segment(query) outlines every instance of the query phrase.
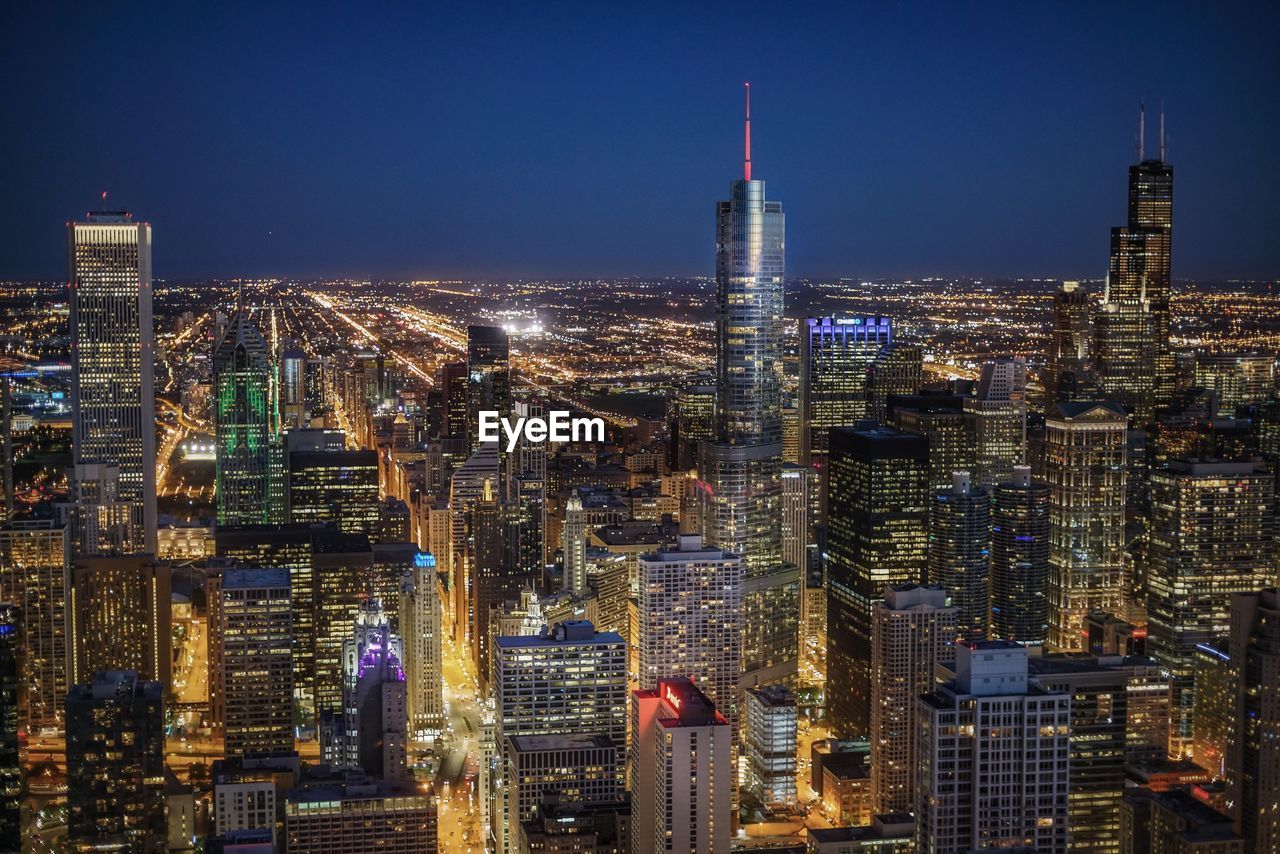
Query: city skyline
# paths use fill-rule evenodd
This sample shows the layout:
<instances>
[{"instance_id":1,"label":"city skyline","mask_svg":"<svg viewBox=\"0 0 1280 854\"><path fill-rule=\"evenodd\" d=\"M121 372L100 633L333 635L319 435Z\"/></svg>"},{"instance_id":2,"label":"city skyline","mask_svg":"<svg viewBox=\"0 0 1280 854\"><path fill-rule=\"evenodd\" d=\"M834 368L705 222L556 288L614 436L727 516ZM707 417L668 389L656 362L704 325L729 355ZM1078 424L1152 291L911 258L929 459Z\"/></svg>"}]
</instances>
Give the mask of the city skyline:
<instances>
[{"instance_id":1,"label":"city skyline","mask_svg":"<svg viewBox=\"0 0 1280 854\"><path fill-rule=\"evenodd\" d=\"M1266 96L1280 80L1260 38L1277 12L1265 8L1219 21L1179 7L1145 15L1137 34L1115 25L1100 6L1069 17L1047 9L1002 16L998 10L926 25L909 11L854 7L785 17L759 9L740 17L709 9L674 22L558 9L538 19L515 13L498 25L458 12L433 22L410 13L308 21L305 41L272 39L282 21L273 11L248 28L216 13L192 21L134 12L63 21L58 65L36 50L54 23L38 11L19 15L15 48L4 61L15 71L39 71L35 87L6 95L14 114L28 118L0 146L7 160L32 164L8 184L13 203L0 217L0 252L13 260L9 275L44 279L57 273L41 223L75 217L106 189L110 200L165 228L156 270L171 280L252 274L472 278L532 276L703 275L711 272L697 224L722 183L705 165L733 157L734 90L746 79L756 84L758 161L804 236L788 247L793 274L858 278L1040 275L1085 278L1106 273L1106 254L1097 237L1123 213L1114 178L1134 161L1138 105L1144 98L1152 124L1163 100L1168 114L1169 158L1180 174L1177 278L1269 278L1280 262L1266 226L1277 179L1255 168L1280 130L1280 117ZM145 72L137 89L114 87L88 71L94 41L105 37ZM698 47L758 31L773 34L777 54L710 65ZM488 24L490 52L462 56L450 36L478 36ZM681 58L671 72L651 68L647 44ZM138 135L140 109L166 115L158 134ZM387 56L347 43L353 32L379 36ZM66 122L78 114L96 128L88 145ZM215 221L224 240L200 240Z\"/></svg>"}]
</instances>

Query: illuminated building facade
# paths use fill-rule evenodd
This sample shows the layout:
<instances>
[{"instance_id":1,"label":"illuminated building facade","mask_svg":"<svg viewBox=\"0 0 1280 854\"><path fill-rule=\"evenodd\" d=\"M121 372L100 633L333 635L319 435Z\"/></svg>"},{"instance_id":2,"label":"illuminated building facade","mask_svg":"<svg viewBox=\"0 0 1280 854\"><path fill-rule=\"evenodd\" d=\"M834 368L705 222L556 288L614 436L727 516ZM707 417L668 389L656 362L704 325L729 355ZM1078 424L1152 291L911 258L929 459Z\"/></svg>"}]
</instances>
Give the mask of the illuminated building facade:
<instances>
[{"instance_id":1,"label":"illuminated building facade","mask_svg":"<svg viewBox=\"0 0 1280 854\"><path fill-rule=\"evenodd\" d=\"M290 519L295 525L322 522L335 523L343 533L360 534L376 540L380 527L379 479L377 452L370 450L317 450L313 451L295 451L288 454L289 509Z\"/></svg>"},{"instance_id":2,"label":"illuminated building facade","mask_svg":"<svg viewBox=\"0 0 1280 854\"><path fill-rule=\"evenodd\" d=\"M661 852L728 854L730 847L731 792L737 772L731 758L731 727L711 701L689 679L662 679L654 689L634 691L632 706L633 749L629 768L632 803L632 826L631 851L635 854L657 854Z\"/></svg>"},{"instance_id":3,"label":"illuminated building facade","mask_svg":"<svg viewBox=\"0 0 1280 854\"><path fill-rule=\"evenodd\" d=\"M742 557L746 579L743 600L742 685L791 680L798 670L799 569L782 564L780 467L782 462L781 393L784 269L784 216L780 202L766 200L765 182L751 179L748 105L746 158L743 179L730 183L730 198L717 204L716 315L717 337L717 391L715 440L702 443L699 468L703 498L702 531L707 544Z\"/></svg>"},{"instance_id":4,"label":"illuminated building facade","mask_svg":"<svg viewBox=\"0 0 1280 854\"><path fill-rule=\"evenodd\" d=\"M529 735L509 737L503 751L507 762L506 777L511 783L507 791L506 814L514 823L511 827L512 837L519 836L519 824L535 818L545 797L549 795L569 804L581 805L615 803L623 795L623 782L616 770L624 764L625 746L599 734L566 734L562 735Z\"/></svg>"},{"instance_id":5,"label":"illuminated building facade","mask_svg":"<svg viewBox=\"0 0 1280 854\"><path fill-rule=\"evenodd\" d=\"M259 330L242 307L233 317L227 327L225 336L214 350L213 367L215 402L217 523L221 525L266 524L283 521L284 507L275 506L271 481L284 475L271 465L271 446L276 440L277 416L273 411L272 368L268 347Z\"/></svg>"},{"instance_id":6,"label":"illuminated building facade","mask_svg":"<svg viewBox=\"0 0 1280 854\"><path fill-rule=\"evenodd\" d=\"M20 708L19 697L20 674L19 659L20 638L22 630L22 615L19 607L11 603L0 601L0 847L13 851L21 851L21 806L25 792L19 749Z\"/></svg>"},{"instance_id":7,"label":"illuminated building facade","mask_svg":"<svg viewBox=\"0 0 1280 854\"><path fill-rule=\"evenodd\" d=\"M74 548L79 554L157 552L156 467L151 260L151 229L148 223L135 223L127 212L92 212L81 222L68 222L73 427L71 493Z\"/></svg>"},{"instance_id":8,"label":"illuminated building facade","mask_svg":"<svg viewBox=\"0 0 1280 854\"><path fill-rule=\"evenodd\" d=\"M871 811L875 814L912 811L915 807L916 741L917 697L935 689L935 666L954 658L959 609L948 605L946 590L939 586L910 584L886 587L883 600L874 605L872 629L870 765Z\"/></svg>"},{"instance_id":9,"label":"illuminated building facade","mask_svg":"<svg viewBox=\"0 0 1280 854\"><path fill-rule=\"evenodd\" d=\"M912 395L891 397L888 402L887 420L890 425L903 431L927 437L929 443L930 465L930 490L936 492L952 488L952 473L958 471L976 472L978 440L977 423L978 415L965 409L966 401L963 397L948 395Z\"/></svg>"},{"instance_id":10,"label":"illuminated building facade","mask_svg":"<svg viewBox=\"0 0 1280 854\"><path fill-rule=\"evenodd\" d=\"M1151 472L1151 501L1150 566L1147 601L1150 654L1171 669L1174 679L1174 724L1169 753L1178 757L1191 753L1194 694L1194 654L1197 646L1227 635L1231 624L1231 594L1253 592L1276 583L1275 549L1276 521L1275 476L1259 463L1173 460L1166 469Z\"/></svg>"},{"instance_id":11,"label":"illuminated building facade","mask_svg":"<svg viewBox=\"0 0 1280 854\"><path fill-rule=\"evenodd\" d=\"M1027 648L1005 640L957 645L956 678L918 699L918 765L916 799L916 851L927 854L1022 846L1043 854L1065 854L1068 850L1068 810L1071 695L1046 690L1028 681Z\"/></svg>"},{"instance_id":12,"label":"illuminated building facade","mask_svg":"<svg viewBox=\"0 0 1280 854\"><path fill-rule=\"evenodd\" d=\"M444 725L442 662L443 620L440 595L437 589L436 562L431 554L419 553L411 573L404 576L401 587L399 612L402 631L405 642L405 667L410 735L420 736L441 731Z\"/></svg>"},{"instance_id":13,"label":"illuminated building facade","mask_svg":"<svg viewBox=\"0 0 1280 854\"><path fill-rule=\"evenodd\" d=\"M24 730L34 734L61 731L64 701L69 685L67 677L67 586L70 541L68 527L48 521L25 520L0 526L0 602L9 602L18 609L22 652L20 682Z\"/></svg>"},{"instance_id":14,"label":"illuminated building facade","mask_svg":"<svg viewBox=\"0 0 1280 854\"><path fill-rule=\"evenodd\" d=\"M1233 595L1231 605L1230 656L1235 698L1233 724L1226 766L1228 801L1234 805L1236 824L1245 841L1245 850L1254 854L1280 850L1280 691L1276 690L1280 682L1280 592L1273 587L1256 592Z\"/></svg>"},{"instance_id":15,"label":"illuminated building facade","mask_svg":"<svg viewBox=\"0 0 1280 854\"><path fill-rule=\"evenodd\" d=\"M952 472L952 485L950 489L932 494L930 504L928 581L946 589L957 612L959 639L966 641L987 639L990 611L991 524L991 492L987 489L973 484L968 471Z\"/></svg>"},{"instance_id":16,"label":"illuminated building facade","mask_svg":"<svg viewBox=\"0 0 1280 854\"><path fill-rule=\"evenodd\" d=\"M1024 464L1026 455L1026 364L1022 358L1002 358L983 363L980 379L974 395L964 399L964 409L975 416L976 454L975 481L986 487L1010 481L1014 467Z\"/></svg>"},{"instance_id":17,"label":"illuminated building facade","mask_svg":"<svg viewBox=\"0 0 1280 854\"><path fill-rule=\"evenodd\" d=\"M380 781L354 781L304 786L290 791L285 806L285 832L288 851L323 851L332 854L366 854L373 849L383 854L419 854L438 851L439 837L436 799L416 784Z\"/></svg>"},{"instance_id":18,"label":"illuminated building facade","mask_svg":"<svg viewBox=\"0 0 1280 854\"><path fill-rule=\"evenodd\" d=\"M990 568L991 606L990 638L1043 646L1048 636L1051 514L1051 487L1047 484L1031 480L1031 468L1023 466L1014 468L1012 481L997 486L993 489Z\"/></svg>"},{"instance_id":19,"label":"illuminated building facade","mask_svg":"<svg viewBox=\"0 0 1280 854\"><path fill-rule=\"evenodd\" d=\"M1047 404L1074 401L1073 389L1075 385L1074 376L1088 369L1091 349L1093 305L1088 295L1078 281L1065 281L1054 296L1051 335L1047 362L1042 378Z\"/></svg>"},{"instance_id":20,"label":"illuminated building facade","mask_svg":"<svg viewBox=\"0 0 1280 854\"><path fill-rule=\"evenodd\" d=\"M164 791L164 743L165 725L163 703L164 682L142 680L133 671L104 671L94 675L90 681L72 687L66 699L67 835L72 851L112 850L156 854L166 851L167 834Z\"/></svg>"},{"instance_id":21,"label":"illuminated building facade","mask_svg":"<svg viewBox=\"0 0 1280 854\"><path fill-rule=\"evenodd\" d=\"M835 428L831 434L828 492L829 524L828 536L827 713L832 730L841 737L861 737L870 733L872 612L888 585L917 584L924 580L928 564L928 439L885 427L867 429Z\"/></svg>"},{"instance_id":22,"label":"illuminated building facade","mask_svg":"<svg viewBox=\"0 0 1280 854\"><path fill-rule=\"evenodd\" d=\"M797 802L797 713L796 698L785 685L770 685L743 691L742 728L742 750L745 768L744 788L754 795L758 802L772 808L792 808Z\"/></svg>"},{"instance_id":23,"label":"illuminated building facade","mask_svg":"<svg viewBox=\"0 0 1280 854\"><path fill-rule=\"evenodd\" d=\"M502 328L489 326L468 326L467 391L467 423L468 452L473 454L480 446L478 412L488 410L497 411L501 417L509 417L512 408L510 354L507 332Z\"/></svg>"},{"instance_id":24,"label":"illuminated building facade","mask_svg":"<svg viewBox=\"0 0 1280 854\"><path fill-rule=\"evenodd\" d=\"M1223 412L1232 413L1239 407L1262 404L1274 395L1275 356L1264 353L1210 353L1196 352L1194 380L1196 386L1211 390L1216 394L1218 405Z\"/></svg>"},{"instance_id":25,"label":"illuminated building facade","mask_svg":"<svg viewBox=\"0 0 1280 854\"><path fill-rule=\"evenodd\" d=\"M1111 403L1073 403L1055 405L1047 415L1044 451L1045 478L1050 488L1049 645L1061 651L1084 650L1085 618L1091 611L1122 613L1124 586L1124 543L1127 465L1127 416L1121 408Z\"/></svg>"},{"instance_id":26,"label":"illuminated building facade","mask_svg":"<svg viewBox=\"0 0 1280 854\"><path fill-rule=\"evenodd\" d=\"M139 678L169 684L171 668L171 570L168 564L156 561L149 555L79 557L74 561L69 575L67 611L68 683L74 685L88 684L101 671L133 671Z\"/></svg>"},{"instance_id":27,"label":"illuminated building facade","mask_svg":"<svg viewBox=\"0 0 1280 854\"><path fill-rule=\"evenodd\" d=\"M221 576L219 611L220 690L225 754L231 758L260 753L285 753L294 749L293 683L290 582L287 569L227 568Z\"/></svg>"}]
</instances>

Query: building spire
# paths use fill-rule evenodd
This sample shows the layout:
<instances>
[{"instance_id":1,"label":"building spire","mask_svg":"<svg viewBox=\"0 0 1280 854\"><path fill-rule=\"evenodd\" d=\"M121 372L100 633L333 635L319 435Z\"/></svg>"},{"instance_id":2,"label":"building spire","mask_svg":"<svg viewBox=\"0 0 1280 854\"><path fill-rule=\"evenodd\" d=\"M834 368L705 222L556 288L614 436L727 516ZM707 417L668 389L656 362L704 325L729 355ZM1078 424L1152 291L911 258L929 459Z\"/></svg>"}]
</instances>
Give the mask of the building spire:
<instances>
[{"instance_id":1,"label":"building spire","mask_svg":"<svg viewBox=\"0 0 1280 854\"><path fill-rule=\"evenodd\" d=\"M1137 150L1139 163L1143 162L1144 158L1145 126L1145 104L1140 100L1140 115L1138 137L1138 143Z\"/></svg>"},{"instance_id":2,"label":"building spire","mask_svg":"<svg viewBox=\"0 0 1280 854\"><path fill-rule=\"evenodd\" d=\"M745 116L745 140L744 180L751 181L751 133L750 110L750 82L745 82L745 101L746 105Z\"/></svg>"},{"instance_id":3,"label":"building spire","mask_svg":"<svg viewBox=\"0 0 1280 854\"><path fill-rule=\"evenodd\" d=\"M1159 133L1159 150L1160 160L1163 164L1166 158L1165 112L1162 98L1160 108Z\"/></svg>"}]
</instances>

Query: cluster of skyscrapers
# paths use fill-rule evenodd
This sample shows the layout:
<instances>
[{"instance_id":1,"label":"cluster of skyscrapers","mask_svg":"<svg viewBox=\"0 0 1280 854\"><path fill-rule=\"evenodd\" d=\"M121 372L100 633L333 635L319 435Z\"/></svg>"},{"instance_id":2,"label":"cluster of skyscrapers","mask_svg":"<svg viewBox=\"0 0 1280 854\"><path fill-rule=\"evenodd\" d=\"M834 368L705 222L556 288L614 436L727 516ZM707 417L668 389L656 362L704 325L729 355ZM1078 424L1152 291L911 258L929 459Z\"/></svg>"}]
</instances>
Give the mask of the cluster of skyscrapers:
<instances>
[{"instance_id":1,"label":"cluster of skyscrapers","mask_svg":"<svg viewBox=\"0 0 1280 854\"><path fill-rule=\"evenodd\" d=\"M885 316L785 318L785 215L751 171L749 99L744 169L716 210L716 370L671 389L669 423L613 430L604 445L482 442L479 412L541 417L554 400L523 375L503 327L470 325L462 357L412 381L381 348L349 343L322 353L310 340L279 335L273 306L238 300L208 335L208 421L215 451L216 519L199 560L174 561L159 539L150 227L122 213L95 213L68 225L73 428L67 499L54 519L5 519L0 540L0 849L18 848L35 754L64 752L70 850L433 851L474 819L437 781L474 786L478 844L500 852L730 852L741 822L806 819L809 786L828 823L797 844L812 851L1265 852L1280 850L1280 629L1276 498L1280 427L1273 359L1249 354L1191 353L1192 371L1181 372L1171 307L1172 170L1161 153L1129 168L1128 223L1112 231L1110 271L1100 297L1069 281L1055 297L1049 352L996 355L974 366L971 379L934 380L925 349ZM167 763L178 719L193 720L212 767ZM475 774L445 775L452 750L474 739ZM829 734L804 755L804 716ZM208 682L202 700L179 699L194 678Z\"/></svg>"}]
</instances>

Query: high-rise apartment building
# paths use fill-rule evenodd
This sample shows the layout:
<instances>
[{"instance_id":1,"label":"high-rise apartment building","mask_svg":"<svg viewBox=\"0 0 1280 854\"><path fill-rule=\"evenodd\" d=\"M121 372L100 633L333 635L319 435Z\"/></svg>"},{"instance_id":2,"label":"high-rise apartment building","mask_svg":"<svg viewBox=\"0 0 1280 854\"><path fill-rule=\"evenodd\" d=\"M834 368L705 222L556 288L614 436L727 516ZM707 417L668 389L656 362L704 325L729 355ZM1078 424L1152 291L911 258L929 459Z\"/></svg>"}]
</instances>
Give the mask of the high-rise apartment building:
<instances>
[{"instance_id":1,"label":"high-rise apartment building","mask_svg":"<svg viewBox=\"0 0 1280 854\"><path fill-rule=\"evenodd\" d=\"M663 548L638 558L637 645L639 653L638 687L652 689L662 679L684 676L691 677L732 723L736 720L741 635L743 571L741 557L713 547L703 547L698 536L684 535L676 548Z\"/></svg>"},{"instance_id":2,"label":"high-rise apartment building","mask_svg":"<svg viewBox=\"0 0 1280 854\"><path fill-rule=\"evenodd\" d=\"M811 509L818 480L817 471L811 467L800 465L784 465L781 473L782 495L782 549L784 562L805 571L809 564L809 548L812 543Z\"/></svg>"},{"instance_id":3,"label":"high-rise apartment building","mask_svg":"<svg viewBox=\"0 0 1280 854\"><path fill-rule=\"evenodd\" d=\"M12 603L19 613L16 643L22 650L19 679L23 727L29 734L57 733L62 727L65 695L69 687L67 676L67 591L70 541L67 526L47 521L13 521L0 527L0 602Z\"/></svg>"},{"instance_id":4,"label":"high-rise apartment building","mask_svg":"<svg viewBox=\"0 0 1280 854\"><path fill-rule=\"evenodd\" d=\"M168 563L155 561L150 555L78 557L73 563L68 580L67 618L68 683L74 685L88 684L101 671L133 671L139 678L169 685L171 668L171 568Z\"/></svg>"},{"instance_id":5,"label":"high-rise apartment building","mask_svg":"<svg viewBox=\"0 0 1280 854\"><path fill-rule=\"evenodd\" d=\"M1047 415L1044 448L1045 479L1050 487L1049 645L1065 652L1084 649L1085 616L1092 611L1123 613L1127 460L1127 416L1118 405L1105 403L1056 404Z\"/></svg>"},{"instance_id":6,"label":"high-rise apartment building","mask_svg":"<svg viewBox=\"0 0 1280 854\"><path fill-rule=\"evenodd\" d=\"M1233 724L1226 764L1227 793L1237 827L1244 837L1246 853L1259 854L1280 850L1280 688L1280 593L1274 587L1257 592L1232 595L1230 633L1230 668L1234 684Z\"/></svg>"},{"instance_id":7,"label":"high-rise apartment building","mask_svg":"<svg viewBox=\"0 0 1280 854\"><path fill-rule=\"evenodd\" d=\"M85 221L68 223L71 358L72 364L72 459L70 505L74 551L79 554L157 552L156 467L151 261L151 225L133 222L128 212L87 213Z\"/></svg>"},{"instance_id":8,"label":"high-rise apartment building","mask_svg":"<svg viewBox=\"0 0 1280 854\"><path fill-rule=\"evenodd\" d=\"M975 472L978 460L978 414L965 409L965 398L951 395L911 395L891 397L887 404L887 420L890 425L906 432L926 437L929 442L930 468L930 488L933 493L952 488L952 473L956 471Z\"/></svg>"},{"instance_id":9,"label":"high-rise apartment building","mask_svg":"<svg viewBox=\"0 0 1280 854\"><path fill-rule=\"evenodd\" d=\"M21 808L24 797L24 773L20 762L19 741L20 716L19 703L20 670L19 659L22 614L19 606L0 600L0 849L15 851L21 851Z\"/></svg>"},{"instance_id":10,"label":"high-rise apartment building","mask_svg":"<svg viewBox=\"0 0 1280 854\"><path fill-rule=\"evenodd\" d=\"M1275 356L1268 353L1196 352L1194 380L1196 386L1211 390L1216 394L1218 405L1225 412L1232 413L1239 407L1263 404L1275 394Z\"/></svg>"},{"instance_id":11,"label":"high-rise apartment building","mask_svg":"<svg viewBox=\"0 0 1280 854\"><path fill-rule=\"evenodd\" d=\"M480 445L478 413L482 411L497 411L501 417L508 417L512 408L510 353L507 333L502 327L468 326L467 393L467 423L468 453L474 453Z\"/></svg>"},{"instance_id":12,"label":"high-rise apartment building","mask_svg":"<svg viewBox=\"0 0 1280 854\"><path fill-rule=\"evenodd\" d=\"M703 486L703 535L709 545L742 556L744 569L742 670L745 685L790 680L798 670L799 570L783 564L781 549L781 472L782 454L781 398L784 268L784 216L780 202L766 200L765 183L751 178L748 105L747 148L743 179L731 183L730 198L717 204L717 370L716 439L702 443L699 470Z\"/></svg>"},{"instance_id":13,"label":"high-rise apartment building","mask_svg":"<svg viewBox=\"0 0 1280 854\"><path fill-rule=\"evenodd\" d=\"M632 704L633 747L629 770L632 799L632 828L631 851L635 854L670 852L674 854L727 854L730 848L732 811L730 797L736 770L731 760L731 727L709 699L689 679L663 679L652 689L635 691Z\"/></svg>"},{"instance_id":14,"label":"high-rise apartment building","mask_svg":"<svg viewBox=\"0 0 1280 854\"><path fill-rule=\"evenodd\" d=\"M133 671L104 671L92 676L91 681L73 686L66 699L67 829L72 851L116 850L149 853L167 851L164 787L164 739L163 682L141 680Z\"/></svg>"},{"instance_id":15,"label":"high-rise apartment building","mask_svg":"<svg viewBox=\"0 0 1280 854\"><path fill-rule=\"evenodd\" d=\"M1235 593L1250 593L1275 584L1276 493L1275 476L1260 463L1189 460L1171 460L1166 468L1150 474L1151 518L1147 606L1149 652L1171 670L1174 680L1174 722L1169 754L1180 757L1191 752L1194 697L1194 658L1196 647L1226 636L1231 626L1231 596Z\"/></svg>"},{"instance_id":16,"label":"high-rise apartment building","mask_svg":"<svg viewBox=\"0 0 1280 854\"><path fill-rule=\"evenodd\" d=\"M1164 161L1164 143L1162 134L1159 158L1145 158L1141 141L1139 145L1139 162L1128 169L1128 224L1112 229L1110 267L1102 307L1095 320L1096 364L1107 396L1126 408L1139 424L1149 421L1156 407L1168 401L1173 392L1174 368L1172 351L1169 345L1172 207L1172 167Z\"/></svg>"},{"instance_id":17,"label":"high-rise apartment building","mask_svg":"<svg viewBox=\"0 0 1280 854\"><path fill-rule=\"evenodd\" d=\"M1014 469L1012 481L998 485L993 489L990 578L991 598L990 638L1042 646L1048 637L1051 515L1051 487L1047 484L1031 480L1031 467L1021 466Z\"/></svg>"},{"instance_id":18,"label":"high-rise apartment building","mask_svg":"<svg viewBox=\"0 0 1280 854\"><path fill-rule=\"evenodd\" d=\"M443 731L444 721L442 664L443 619L440 594L437 589L436 562L432 555L424 553L418 556L411 574L404 577L401 589L399 613L405 645L405 671L410 735L419 737Z\"/></svg>"},{"instance_id":19,"label":"high-rise apartment building","mask_svg":"<svg viewBox=\"0 0 1280 854\"><path fill-rule=\"evenodd\" d=\"M544 798L551 796L567 803L580 805L614 803L622 797L624 780L616 772L624 763L625 745L603 735L578 733L561 735L526 735L509 737L503 751L507 764L505 779L510 781L506 796L506 814L512 822L513 851L519 835L519 824L534 818Z\"/></svg>"},{"instance_id":20,"label":"high-rise apartment building","mask_svg":"<svg viewBox=\"0 0 1280 854\"><path fill-rule=\"evenodd\" d=\"M985 640L988 635L990 609L991 527L991 492L986 488L973 485L969 471L952 472L952 488L932 494L930 506L928 582L945 588L957 610L959 639L966 641Z\"/></svg>"},{"instance_id":21,"label":"high-rise apartment building","mask_svg":"<svg viewBox=\"0 0 1280 854\"><path fill-rule=\"evenodd\" d=\"M1020 847L1045 854L1065 854L1069 847L1068 794L1070 771L1070 694L1048 691L1028 681L1027 648L1006 640L957 645L956 678L918 699L918 759L916 799L916 850L925 854Z\"/></svg>"},{"instance_id":22,"label":"high-rise apartment building","mask_svg":"<svg viewBox=\"0 0 1280 854\"><path fill-rule=\"evenodd\" d=\"M270 351L260 331L242 306L234 315L213 354L213 369L217 520L220 525L265 524L284 521L284 507L274 506L273 495L283 494L282 484L272 489L272 482L281 480L284 474L271 464L273 457L280 458L280 449L273 456L272 447L277 440L278 415L274 412L273 377Z\"/></svg>"},{"instance_id":23,"label":"high-rise apartment building","mask_svg":"<svg viewBox=\"0 0 1280 854\"><path fill-rule=\"evenodd\" d=\"M1093 307L1088 295L1078 281L1064 281L1054 297L1051 335L1046 365L1042 377L1047 405L1075 400L1075 390L1078 385L1078 376L1089 369L1090 362Z\"/></svg>"},{"instance_id":24,"label":"high-rise apartment building","mask_svg":"<svg viewBox=\"0 0 1280 854\"><path fill-rule=\"evenodd\" d=\"M928 439L885 427L869 429L835 428L831 434L828 489L829 527L828 533L827 712L832 729L838 736L861 737L870 732L870 691L872 612L887 585L922 583L928 566Z\"/></svg>"},{"instance_id":25,"label":"high-rise apartment building","mask_svg":"<svg viewBox=\"0 0 1280 854\"><path fill-rule=\"evenodd\" d=\"M551 626L538 635L498 637L495 644L494 687L496 710L494 739L498 749L497 766L501 775L511 766L505 746L513 736L529 735L602 735L619 745L627 742L626 692L627 688L626 643L618 633L597 633L589 621L572 621ZM498 850L510 852L516 843L509 829L519 827L500 814L494 821ZM506 792L512 781L499 779L495 803L505 814ZM616 780L624 780L623 756L613 770Z\"/></svg>"},{"instance_id":26,"label":"high-rise apartment building","mask_svg":"<svg viewBox=\"0 0 1280 854\"><path fill-rule=\"evenodd\" d=\"M1026 457L1026 362L1021 358L1001 358L984 362L975 394L964 399L964 409L975 416L976 454L975 481L981 485L990 486L1010 481L1014 467L1024 464Z\"/></svg>"},{"instance_id":27,"label":"high-rise apartment building","mask_svg":"<svg viewBox=\"0 0 1280 854\"><path fill-rule=\"evenodd\" d=\"M744 788L753 794L758 802L772 808L788 809L795 806L797 795L797 698L783 685L769 685L742 692L742 749L745 771Z\"/></svg>"},{"instance_id":28,"label":"high-rise apartment building","mask_svg":"<svg viewBox=\"0 0 1280 854\"><path fill-rule=\"evenodd\" d=\"M959 609L949 605L946 591L941 586L910 584L886 587L883 600L874 605L872 630L871 695L871 785L873 814L911 812L915 807L915 789L918 764L916 737L917 699L936 687L935 666L954 659Z\"/></svg>"},{"instance_id":29,"label":"high-rise apartment building","mask_svg":"<svg viewBox=\"0 0 1280 854\"><path fill-rule=\"evenodd\" d=\"M293 751L294 738L292 642L291 627L292 608L289 572L285 569L235 568L227 568L222 574L218 609L220 650L219 685L226 756L233 757L267 753L276 754Z\"/></svg>"}]
</instances>

